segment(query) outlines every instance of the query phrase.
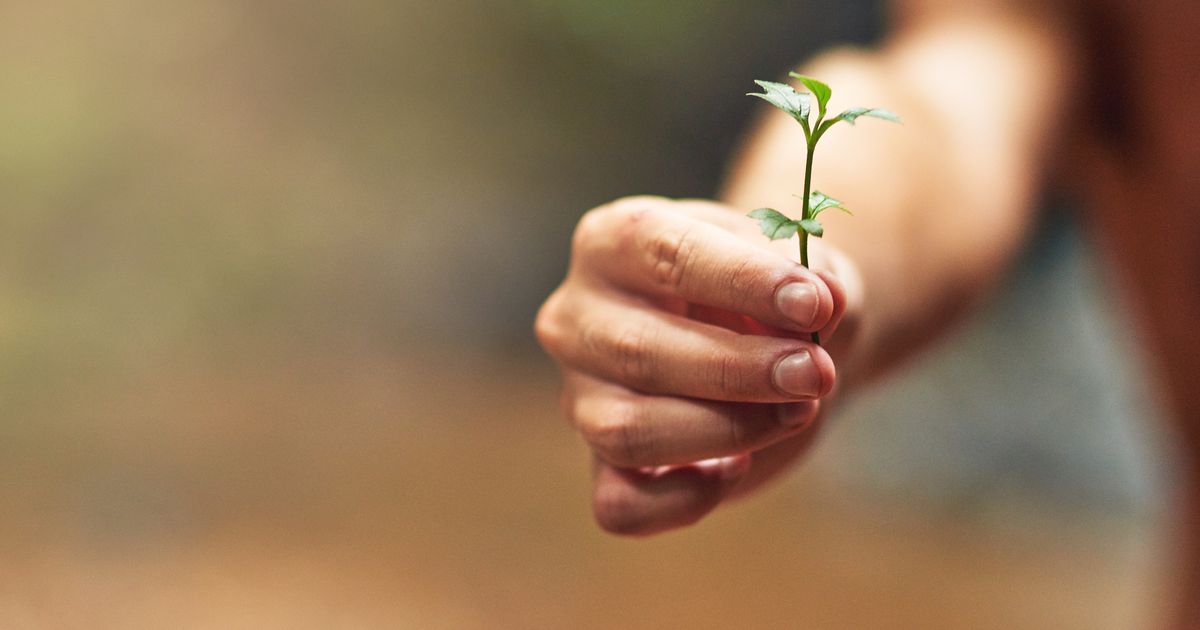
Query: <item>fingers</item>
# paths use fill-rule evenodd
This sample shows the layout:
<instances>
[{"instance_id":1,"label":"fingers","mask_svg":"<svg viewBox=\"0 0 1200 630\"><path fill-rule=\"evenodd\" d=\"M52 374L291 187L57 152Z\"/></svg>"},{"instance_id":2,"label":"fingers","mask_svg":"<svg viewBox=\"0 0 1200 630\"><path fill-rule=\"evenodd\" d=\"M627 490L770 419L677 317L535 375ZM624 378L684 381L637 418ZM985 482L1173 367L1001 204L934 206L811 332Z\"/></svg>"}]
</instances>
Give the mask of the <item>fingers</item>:
<instances>
[{"instance_id":1,"label":"fingers","mask_svg":"<svg viewBox=\"0 0 1200 630\"><path fill-rule=\"evenodd\" d=\"M722 503L747 495L776 479L810 449L817 431L806 431L753 454L705 461L695 465L654 469L620 469L598 458L594 460L593 512L597 523L609 533L634 536L653 534L690 525L701 519Z\"/></svg>"},{"instance_id":2,"label":"fingers","mask_svg":"<svg viewBox=\"0 0 1200 630\"><path fill-rule=\"evenodd\" d=\"M621 469L596 458L594 465L593 511L597 524L610 533L635 536L652 534L692 524L714 509L736 485L739 477L744 474L750 462L748 457L742 456L681 467L649 471Z\"/></svg>"},{"instance_id":3,"label":"fingers","mask_svg":"<svg viewBox=\"0 0 1200 630\"><path fill-rule=\"evenodd\" d=\"M575 237L576 268L591 273L606 282L645 295L674 298L744 314L766 324L787 330L811 332L824 328L836 314L835 296L822 278L788 257L752 244L728 230L673 207L669 201L651 198L631 198L591 211L581 222Z\"/></svg>"},{"instance_id":4,"label":"fingers","mask_svg":"<svg viewBox=\"0 0 1200 630\"><path fill-rule=\"evenodd\" d=\"M823 424L822 416L818 416L815 420L808 424L804 430L754 453L753 464L734 487L725 495L726 501L735 500L753 493L779 478L802 458L813 446Z\"/></svg>"},{"instance_id":5,"label":"fingers","mask_svg":"<svg viewBox=\"0 0 1200 630\"><path fill-rule=\"evenodd\" d=\"M817 426L818 399L834 388L834 365L826 350L808 341L808 332L819 331L826 340L846 314L852 329L860 291L855 275L844 276L834 264L837 252L819 247L813 251L818 271L809 271L789 257L790 251L756 245L752 222L713 204L644 198L625 200L588 213L576 231L568 280L543 304L534 327L540 342L562 365L566 377L565 412L593 450L595 466L593 505L597 521L608 531L628 535L650 534L694 523L723 501L771 480L807 449Z\"/></svg>"},{"instance_id":6,"label":"fingers","mask_svg":"<svg viewBox=\"0 0 1200 630\"><path fill-rule=\"evenodd\" d=\"M740 334L727 329L617 299L602 299L581 291L554 296L543 308L537 327L540 341L549 352L566 365L645 393L739 402L773 403L815 399L828 393L834 385L835 371L833 362L825 350L805 340Z\"/></svg>"},{"instance_id":7,"label":"fingers","mask_svg":"<svg viewBox=\"0 0 1200 630\"><path fill-rule=\"evenodd\" d=\"M761 449L807 429L817 417L818 403L814 401L775 405L730 403L664 396L645 395L574 371L568 371L565 378L564 403L566 415L595 453L606 462L623 468L638 468L685 464L702 460L737 455Z\"/></svg>"}]
</instances>

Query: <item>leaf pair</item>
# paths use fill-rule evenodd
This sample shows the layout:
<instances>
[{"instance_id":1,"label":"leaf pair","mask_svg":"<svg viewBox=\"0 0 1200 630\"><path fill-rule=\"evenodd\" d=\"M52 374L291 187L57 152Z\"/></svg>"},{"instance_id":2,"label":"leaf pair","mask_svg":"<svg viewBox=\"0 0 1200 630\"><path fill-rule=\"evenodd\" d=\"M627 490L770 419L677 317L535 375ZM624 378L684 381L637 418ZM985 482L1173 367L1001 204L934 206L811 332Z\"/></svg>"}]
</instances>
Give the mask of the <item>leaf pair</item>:
<instances>
[{"instance_id":1,"label":"leaf pair","mask_svg":"<svg viewBox=\"0 0 1200 630\"><path fill-rule=\"evenodd\" d=\"M795 220L771 208L758 208L747 215L759 221L759 226L765 236L772 240L787 239L791 237L801 230L810 235L817 237L823 237L823 226L816 218L822 211L832 208L836 208L848 214L852 214L840 201L815 190L809 197L808 206L803 219Z\"/></svg>"},{"instance_id":2,"label":"leaf pair","mask_svg":"<svg viewBox=\"0 0 1200 630\"><path fill-rule=\"evenodd\" d=\"M805 219L799 221L791 219L785 215L771 208L759 208L749 213L748 216L758 220L760 228L767 237L772 240L789 239L801 229L808 233L820 237L823 233L823 228L817 221Z\"/></svg>"},{"instance_id":3,"label":"leaf pair","mask_svg":"<svg viewBox=\"0 0 1200 630\"><path fill-rule=\"evenodd\" d=\"M831 88L821 81L792 72L789 76L798 79L811 93L798 92L791 85L767 81L758 80L754 82L763 89L763 93L750 93L746 95L760 98L789 114L803 126L806 131L810 130L809 119L811 111L811 99L815 98L817 102L817 119L814 125L819 135L836 123L844 121L853 125L858 117L872 117L897 123L902 122L899 116L885 109L857 107L848 109L834 117L826 120L827 106L832 94Z\"/></svg>"}]
</instances>

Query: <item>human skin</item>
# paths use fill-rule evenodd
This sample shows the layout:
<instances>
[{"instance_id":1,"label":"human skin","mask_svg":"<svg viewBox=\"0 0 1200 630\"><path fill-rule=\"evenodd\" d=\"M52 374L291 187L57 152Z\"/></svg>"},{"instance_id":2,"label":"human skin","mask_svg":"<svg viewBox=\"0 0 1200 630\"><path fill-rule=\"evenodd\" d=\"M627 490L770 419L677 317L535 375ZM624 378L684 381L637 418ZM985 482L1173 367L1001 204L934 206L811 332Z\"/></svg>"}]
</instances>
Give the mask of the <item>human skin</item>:
<instances>
[{"instance_id":1,"label":"human skin","mask_svg":"<svg viewBox=\"0 0 1200 630\"><path fill-rule=\"evenodd\" d=\"M835 87L833 109L849 104L883 106L903 114L905 127L838 128L819 150L813 179L860 212L858 217L823 216L827 235L811 244L814 274L796 268L792 241L769 243L742 214L760 205L794 211L797 177L804 165L804 140L785 115L768 112L735 161L719 204L640 198L594 210L580 223L568 277L540 311L535 328L543 345L563 365L565 412L594 450L594 512L601 527L619 534L652 534L693 523L729 498L751 494L802 457L819 425L823 405L894 367L942 333L1001 278L1032 224L1033 196L1047 176L1076 189L1091 233L1130 304L1137 328L1127 331L1150 359L1174 433L1187 486L1180 494L1177 626L1200 626L1200 386L1200 176L1200 119L1193 114L1200 92L1194 69L1200 66L1200 5L1189 1L1063 0L1053 10L1034 2L911 0L897 3L897 29L879 50L827 52L803 70ZM797 349L809 350L822 397L776 401L767 396L773 362ZM818 315L805 325L785 325L770 307L776 280L784 276L813 282ZM649 389L630 374L662 369L696 376L687 386L662 380ZM722 352L736 347L719 329L755 333L757 349L734 358ZM748 246L773 254L755 266L716 251L722 245L744 256ZM615 281L612 274L645 271L648 259L654 288ZM665 237L635 226L638 216L654 216ZM811 347L800 332L821 327L825 348ZM725 230L725 237L692 241L689 234ZM651 313L662 328L628 326ZM637 367L630 373L599 365L607 360ZM603 321L579 315L593 309L611 314ZM706 334L671 335L707 323ZM720 459L687 465L688 456Z\"/></svg>"},{"instance_id":2,"label":"human skin","mask_svg":"<svg viewBox=\"0 0 1200 630\"><path fill-rule=\"evenodd\" d=\"M835 51L815 60L805 71L835 86L834 107L849 104L882 105L903 113L906 127L863 124L833 132L817 156L814 179L861 212L861 218L828 217L825 237L812 244L812 271L798 265L794 242L768 242L744 215L746 209L767 204L788 211L805 159L803 139L784 115L768 114L734 165L721 203L641 197L621 200L586 213L575 232L568 276L542 307L535 326L540 343L563 366L563 411L594 451L593 510L601 528L623 535L649 535L693 523L728 498L750 494L785 470L805 452L819 424L820 409L837 381L851 388L888 369L942 331L993 284L1025 236L1047 133L1057 120L1067 59L1030 19L971 15L909 22L879 52ZM807 341L813 330L822 332L824 348ZM1009 87L1019 82L1029 89L1017 100Z\"/></svg>"}]
</instances>

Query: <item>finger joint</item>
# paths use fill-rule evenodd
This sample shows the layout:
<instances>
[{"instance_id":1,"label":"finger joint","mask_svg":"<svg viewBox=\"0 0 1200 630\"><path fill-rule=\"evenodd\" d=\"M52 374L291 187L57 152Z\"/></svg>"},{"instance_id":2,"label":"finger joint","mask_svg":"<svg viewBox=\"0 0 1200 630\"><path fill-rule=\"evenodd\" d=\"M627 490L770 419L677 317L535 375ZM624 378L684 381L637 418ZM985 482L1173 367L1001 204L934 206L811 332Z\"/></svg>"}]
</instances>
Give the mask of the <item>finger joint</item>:
<instances>
[{"instance_id":1,"label":"finger joint","mask_svg":"<svg viewBox=\"0 0 1200 630\"><path fill-rule=\"evenodd\" d=\"M588 444L600 454L603 459L616 466L635 467L650 465L652 449L643 426L639 420L640 412L636 405L624 402L606 405L602 416L589 418L581 424L581 429Z\"/></svg>"},{"instance_id":2,"label":"finger joint","mask_svg":"<svg viewBox=\"0 0 1200 630\"><path fill-rule=\"evenodd\" d=\"M745 393L747 380L744 373L745 363L738 354L730 352L724 352L716 355L712 361L712 373L711 381L720 393L721 397L727 400L737 400L742 398Z\"/></svg>"},{"instance_id":3,"label":"finger joint","mask_svg":"<svg viewBox=\"0 0 1200 630\"><path fill-rule=\"evenodd\" d=\"M653 380L655 372L655 359L651 350L651 333L647 326L628 326L614 331L595 332L589 336L591 348L600 356L611 357L614 374L624 384L647 386Z\"/></svg>"},{"instance_id":4,"label":"finger joint","mask_svg":"<svg viewBox=\"0 0 1200 630\"><path fill-rule=\"evenodd\" d=\"M657 284L675 293L680 291L689 277L694 257L695 247L695 235L691 231L667 230L658 232L650 238L647 246L649 251L653 278Z\"/></svg>"}]
</instances>

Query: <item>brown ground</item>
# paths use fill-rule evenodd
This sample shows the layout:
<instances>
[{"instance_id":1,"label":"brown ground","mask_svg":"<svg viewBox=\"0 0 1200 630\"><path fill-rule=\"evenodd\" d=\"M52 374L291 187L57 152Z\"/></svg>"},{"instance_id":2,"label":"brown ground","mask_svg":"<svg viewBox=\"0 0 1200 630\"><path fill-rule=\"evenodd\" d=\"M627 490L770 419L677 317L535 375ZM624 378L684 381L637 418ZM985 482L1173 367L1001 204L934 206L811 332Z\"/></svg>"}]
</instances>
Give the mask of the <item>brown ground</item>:
<instances>
[{"instance_id":1,"label":"brown ground","mask_svg":"<svg viewBox=\"0 0 1200 630\"><path fill-rule=\"evenodd\" d=\"M766 495L683 533L639 542L602 535L589 521L582 448L554 414L553 375L545 364L497 364L468 360L412 364L267 356L238 368L152 370L115 400L84 391L61 403L64 416L87 421L70 431L49 421L30 428L3 462L0 490L5 510L0 567L0 614L8 627L353 628L725 628L1127 628L1144 626L1151 614L1152 556L1123 526L1064 516L1022 518L1001 527L956 521L835 488L812 469Z\"/></svg>"}]
</instances>

